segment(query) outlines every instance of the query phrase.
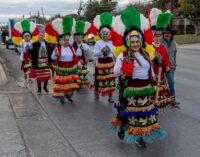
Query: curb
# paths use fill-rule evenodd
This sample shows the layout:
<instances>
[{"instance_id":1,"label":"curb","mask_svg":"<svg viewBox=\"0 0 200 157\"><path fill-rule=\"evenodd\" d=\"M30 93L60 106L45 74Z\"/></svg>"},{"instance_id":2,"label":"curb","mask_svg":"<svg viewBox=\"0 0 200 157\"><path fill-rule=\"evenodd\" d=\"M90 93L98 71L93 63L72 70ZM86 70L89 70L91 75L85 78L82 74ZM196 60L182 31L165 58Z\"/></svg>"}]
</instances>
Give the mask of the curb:
<instances>
[{"instance_id":1,"label":"curb","mask_svg":"<svg viewBox=\"0 0 200 157\"><path fill-rule=\"evenodd\" d=\"M5 64L4 60L0 57L0 85L6 84L8 81L5 70L4 69L3 64Z\"/></svg>"}]
</instances>

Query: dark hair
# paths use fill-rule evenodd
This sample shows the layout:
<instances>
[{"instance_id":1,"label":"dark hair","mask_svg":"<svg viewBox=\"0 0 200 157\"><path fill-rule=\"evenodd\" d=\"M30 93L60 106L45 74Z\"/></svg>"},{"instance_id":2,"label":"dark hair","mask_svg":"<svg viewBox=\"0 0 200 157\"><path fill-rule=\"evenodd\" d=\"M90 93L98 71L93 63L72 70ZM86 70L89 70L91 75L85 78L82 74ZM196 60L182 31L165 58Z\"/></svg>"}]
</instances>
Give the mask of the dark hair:
<instances>
[{"instance_id":1,"label":"dark hair","mask_svg":"<svg viewBox=\"0 0 200 157\"><path fill-rule=\"evenodd\" d=\"M133 27L130 27L130 29L125 31L124 34L123 38L123 42L127 49L128 48L129 48L126 43L126 37L129 33L130 32L134 30L138 31L138 33L139 31L143 38L142 41L142 47L145 48L146 46L144 42L145 38L144 40L144 35L142 31L136 27L135 26L131 26ZM139 38L139 37L138 36L138 38Z\"/></svg>"},{"instance_id":2,"label":"dark hair","mask_svg":"<svg viewBox=\"0 0 200 157\"><path fill-rule=\"evenodd\" d=\"M176 31L171 30L171 28L170 27L166 27L163 31L162 33L163 39L165 39L164 36L165 33L170 33L171 35L171 36L170 40L173 41L173 38L176 33Z\"/></svg>"}]
</instances>

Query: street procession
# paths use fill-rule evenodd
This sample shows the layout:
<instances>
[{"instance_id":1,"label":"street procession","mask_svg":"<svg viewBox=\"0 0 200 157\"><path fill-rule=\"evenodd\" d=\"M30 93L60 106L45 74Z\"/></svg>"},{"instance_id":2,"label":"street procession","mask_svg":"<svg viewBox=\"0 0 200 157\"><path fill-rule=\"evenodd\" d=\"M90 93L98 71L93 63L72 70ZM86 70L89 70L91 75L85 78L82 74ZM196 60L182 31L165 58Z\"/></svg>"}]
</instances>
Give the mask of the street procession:
<instances>
[{"instance_id":1,"label":"street procession","mask_svg":"<svg viewBox=\"0 0 200 157\"><path fill-rule=\"evenodd\" d=\"M5 86L5 90L11 90L20 96L9 96L9 92L2 90L2 94L7 93L11 108L15 116L20 136L24 145L23 153L27 156L56 156L88 156L96 157L111 156L116 157L121 156L163 156L164 147L170 151L166 146L171 145L171 139L174 143L190 134L187 129L192 129L193 125L188 128L189 120L185 119L187 126L183 123L178 122L173 116L177 116L182 105L179 101L184 100L187 96L180 98L180 94L175 91L179 84L175 85L175 74L177 63L177 44L174 39L175 34L172 27L172 20L176 15L172 9L163 9L153 5L143 11L136 5L131 5L117 13L107 10L103 10L93 15L92 19L88 20L70 15L54 17L51 21L45 22L42 30L35 21L25 17L13 23L10 31L11 41L15 46L16 53L6 53L5 63L10 62L7 66L17 85L12 84ZM178 146L171 146L177 148L177 152L170 152L167 156L178 157L181 150ZM102 147L98 152L99 145L104 145L105 153ZM79 8L85 3L81 0ZM84 147L88 147L84 155ZM193 115L189 108L188 114ZM193 91L188 88L188 94ZM178 128L180 124L183 133ZM15 59L9 61L14 55ZM42 123L35 126L36 122ZM50 131L52 126L55 131ZM18 107L13 105L19 103ZM184 117L179 115L183 121ZM23 121L27 123L28 129ZM153 151L148 155L148 151Z\"/></svg>"}]
</instances>

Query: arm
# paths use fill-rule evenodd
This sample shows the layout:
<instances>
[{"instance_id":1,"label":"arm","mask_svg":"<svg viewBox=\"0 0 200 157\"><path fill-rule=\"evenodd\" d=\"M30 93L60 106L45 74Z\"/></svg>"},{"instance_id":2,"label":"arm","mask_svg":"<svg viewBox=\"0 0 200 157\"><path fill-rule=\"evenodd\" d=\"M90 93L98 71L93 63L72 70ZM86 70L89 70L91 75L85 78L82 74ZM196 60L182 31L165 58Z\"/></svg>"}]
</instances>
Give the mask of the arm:
<instances>
[{"instance_id":1,"label":"arm","mask_svg":"<svg viewBox=\"0 0 200 157\"><path fill-rule=\"evenodd\" d=\"M124 59L123 54L122 52L117 58L114 68L114 73L116 77L117 75L117 77L122 75L124 73L121 71L122 61Z\"/></svg>"},{"instance_id":2,"label":"arm","mask_svg":"<svg viewBox=\"0 0 200 157\"><path fill-rule=\"evenodd\" d=\"M84 43L83 45L82 43L83 50L86 51L90 51L90 49L88 45Z\"/></svg>"},{"instance_id":3,"label":"arm","mask_svg":"<svg viewBox=\"0 0 200 157\"><path fill-rule=\"evenodd\" d=\"M23 53L23 40L18 47L18 51L21 53Z\"/></svg>"},{"instance_id":4,"label":"arm","mask_svg":"<svg viewBox=\"0 0 200 157\"><path fill-rule=\"evenodd\" d=\"M101 50L101 48L98 42L97 42L94 47L94 56L96 57L103 56L103 54Z\"/></svg>"},{"instance_id":5,"label":"arm","mask_svg":"<svg viewBox=\"0 0 200 157\"><path fill-rule=\"evenodd\" d=\"M56 60L58 56L55 54L58 53L58 48L56 47L53 52L51 56L51 57L52 60Z\"/></svg>"},{"instance_id":6,"label":"arm","mask_svg":"<svg viewBox=\"0 0 200 157\"><path fill-rule=\"evenodd\" d=\"M176 65L177 67L176 62L176 58L177 52L176 43L174 43L175 47L174 60L174 70L176 70Z\"/></svg>"}]
</instances>

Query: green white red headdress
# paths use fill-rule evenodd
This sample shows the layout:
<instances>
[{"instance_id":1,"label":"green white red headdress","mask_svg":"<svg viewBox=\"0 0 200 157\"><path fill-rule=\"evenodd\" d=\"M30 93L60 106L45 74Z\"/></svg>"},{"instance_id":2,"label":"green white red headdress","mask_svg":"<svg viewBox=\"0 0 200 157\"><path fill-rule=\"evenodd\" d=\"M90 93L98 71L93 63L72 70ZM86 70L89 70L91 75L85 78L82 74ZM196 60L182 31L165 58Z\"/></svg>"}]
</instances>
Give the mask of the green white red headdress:
<instances>
[{"instance_id":1,"label":"green white red headdress","mask_svg":"<svg viewBox=\"0 0 200 157\"><path fill-rule=\"evenodd\" d=\"M173 16L173 15L169 10L164 13L162 13L162 11L156 8L151 8L153 9L150 9L148 14L149 16L149 20L151 25L151 29L153 33L154 37L156 35L160 35L162 34L162 30L164 30L167 26L169 22Z\"/></svg>"},{"instance_id":2,"label":"green white red headdress","mask_svg":"<svg viewBox=\"0 0 200 157\"><path fill-rule=\"evenodd\" d=\"M31 40L32 41L34 42L38 40L38 36L39 30L36 26L36 24L27 20L22 20L24 21L18 22L13 26L15 27L11 30L11 34L13 37L12 39L14 44L17 45L18 45L23 41L23 37L25 33L26 35L28 32L29 36L30 34Z\"/></svg>"},{"instance_id":3,"label":"green white red headdress","mask_svg":"<svg viewBox=\"0 0 200 157\"><path fill-rule=\"evenodd\" d=\"M91 23L83 21L79 20L81 21L76 21L75 28L74 36L75 34L75 36L78 35L83 35L85 39L86 39L91 32Z\"/></svg>"},{"instance_id":4,"label":"green white red headdress","mask_svg":"<svg viewBox=\"0 0 200 157\"><path fill-rule=\"evenodd\" d=\"M52 23L47 24L45 28L45 32L46 32L45 36L45 40L50 43L57 44L58 44L58 42L62 40L63 37L69 38L70 35L71 37L72 32L74 32L75 23L75 19L70 16L69 16L62 18L58 18L52 21Z\"/></svg>"},{"instance_id":5,"label":"green white red headdress","mask_svg":"<svg viewBox=\"0 0 200 157\"><path fill-rule=\"evenodd\" d=\"M95 41L97 41L101 39L101 35L102 31L108 31L110 34L112 24L113 18L112 14L108 12L105 12L101 14L96 16L93 21L93 23L91 27L91 30L94 36Z\"/></svg>"},{"instance_id":6,"label":"green white red headdress","mask_svg":"<svg viewBox=\"0 0 200 157\"><path fill-rule=\"evenodd\" d=\"M145 47L145 35L149 33L145 33L150 31L149 28L150 25L148 19L144 17L144 15L139 12L136 8L135 8L132 7L125 10L119 15L115 17L114 17L112 25L111 35L111 39L113 43L114 47L114 50L113 50L116 57L122 52L126 51L127 49L130 45L130 36L135 35L139 36L141 45L143 47Z\"/></svg>"}]
</instances>

